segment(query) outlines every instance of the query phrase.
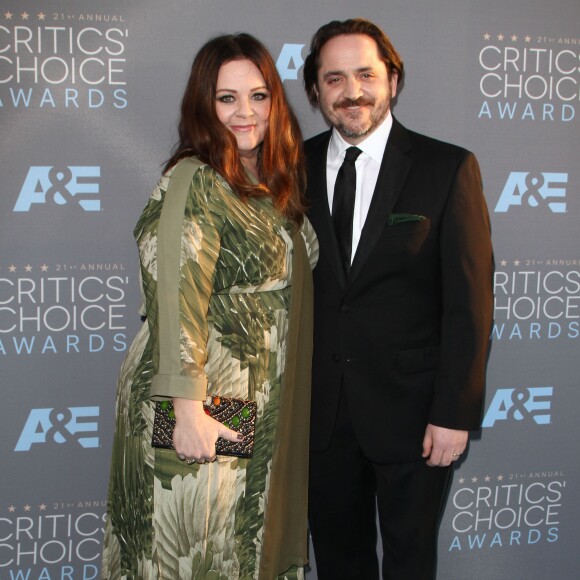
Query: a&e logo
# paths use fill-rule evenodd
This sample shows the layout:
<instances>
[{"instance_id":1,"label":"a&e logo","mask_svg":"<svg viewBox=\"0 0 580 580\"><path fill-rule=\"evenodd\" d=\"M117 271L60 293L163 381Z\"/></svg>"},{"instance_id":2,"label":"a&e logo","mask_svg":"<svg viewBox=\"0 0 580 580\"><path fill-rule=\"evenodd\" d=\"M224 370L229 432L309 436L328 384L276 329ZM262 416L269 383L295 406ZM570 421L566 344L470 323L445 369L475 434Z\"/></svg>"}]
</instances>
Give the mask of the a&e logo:
<instances>
[{"instance_id":1,"label":"a&e logo","mask_svg":"<svg viewBox=\"0 0 580 580\"><path fill-rule=\"evenodd\" d=\"M549 412L551 408L551 400L553 393L553 386L546 387L510 388L497 390L483 420L482 427L493 427L496 421L503 421L510 420L521 421L532 418L536 424L543 425L551 424L551 416Z\"/></svg>"},{"instance_id":2,"label":"a&e logo","mask_svg":"<svg viewBox=\"0 0 580 580\"><path fill-rule=\"evenodd\" d=\"M298 72L304 63L302 56L302 50L305 45L303 44L284 44L276 63L277 69L282 81L289 80L298 80Z\"/></svg>"},{"instance_id":3,"label":"a&e logo","mask_svg":"<svg viewBox=\"0 0 580 580\"><path fill-rule=\"evenodd\" d=\"M77 204L85 211L89 212L100 211L102 203L98 197L99 191L100 166L65 166L61 167L45 166L31 166L14 207L14 212L28 212L33 204L45 204L52 203L58 206L69 204Z\"/></svg>"},{"instance_id":4,"label":"a&e logo","mask_svg":"<svg viewBox=\"0 0 580 580\"><path fill-rule=\"evenodd\" d=\"M41 409L32 409L27 420L14 450L19 451L29 451L33 444L43 444L53 442L60 444L75 441L84 448L95 448L99 446L98 425L96 420L99 416L99 406L92 407L70 407L62 409L47 408Z\"/></svg>"},{"instance_id":5,"label":"a&e logo","mask_svg":"<svg viewBox=\"0 0 580 580\"><path fill-rule=\"evenodd\" d=\"M553 213L566 213L566 207L565 199L567 189L563 186L568 183L568 173L550 173L546 172L535 174L528 172L511 172L495 208L496 213L506 213L511 206L522 206L526 205L532 208L536 208L545 203Z\"/></svg>"}]
</instances>

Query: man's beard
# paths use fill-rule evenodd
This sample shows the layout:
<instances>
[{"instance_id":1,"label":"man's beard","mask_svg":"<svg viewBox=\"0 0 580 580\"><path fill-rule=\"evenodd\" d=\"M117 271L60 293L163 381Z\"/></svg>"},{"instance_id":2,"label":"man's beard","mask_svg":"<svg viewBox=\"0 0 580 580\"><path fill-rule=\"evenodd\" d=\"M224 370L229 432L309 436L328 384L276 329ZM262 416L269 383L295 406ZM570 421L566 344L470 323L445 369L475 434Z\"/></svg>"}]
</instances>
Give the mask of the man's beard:
<instances>
[{"instance_id":1,"label":"man's beard","mask_svg":"<svg viewBox=\"0 0 580 580\"><path fill-rule=\"evenodd\" d=\"M357 127L347 127L344 122L340 122L337 118L331 119L326 115L324 115L326 119L343 137L352 138L359 138L368 134L381 124L388 114L390 100L386 100L380 104L378 109L372 111L368 120L367 124ZM358 106L366 106L373 107L377 101L368 97L362 96L355 100L345 98L337 102L332 105L332 111L337 111L343 108L343 115L355 122L360 113L359 111L348 111L347 107Z\"/></svg>"}]
</instances>

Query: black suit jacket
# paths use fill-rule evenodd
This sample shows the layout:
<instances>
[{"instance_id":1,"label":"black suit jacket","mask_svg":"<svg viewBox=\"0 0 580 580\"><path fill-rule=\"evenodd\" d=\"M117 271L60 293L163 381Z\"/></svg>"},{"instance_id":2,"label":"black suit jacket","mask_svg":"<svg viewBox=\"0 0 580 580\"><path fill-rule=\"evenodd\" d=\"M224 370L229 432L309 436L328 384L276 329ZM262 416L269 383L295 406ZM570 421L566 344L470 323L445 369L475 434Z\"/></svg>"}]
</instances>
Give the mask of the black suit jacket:
<instances>
[{"instance_id":1,"label":"black suit jacket","mask_svg":"<svg viewBox=\"0 0 580 580\"><path fill-rule=\"evenodd\" d=\"M420 460L425 429L428 423L455 429L473 430L479 428L484 386L484 377L492 315L492 254L489 221L477 160L469 151L409 131L394 119L371 205L349 275L345 280L331 220L326 188L326 157L330 131L306 141L309 217L317 233L321 255L314 271L315 305L311 450L322 451L329 445L338 406L340 390L343 384L355 433L365 454L375 462ZM389 215L412 214L426 219L389 224Z\"/></svg>"}]
</instances>

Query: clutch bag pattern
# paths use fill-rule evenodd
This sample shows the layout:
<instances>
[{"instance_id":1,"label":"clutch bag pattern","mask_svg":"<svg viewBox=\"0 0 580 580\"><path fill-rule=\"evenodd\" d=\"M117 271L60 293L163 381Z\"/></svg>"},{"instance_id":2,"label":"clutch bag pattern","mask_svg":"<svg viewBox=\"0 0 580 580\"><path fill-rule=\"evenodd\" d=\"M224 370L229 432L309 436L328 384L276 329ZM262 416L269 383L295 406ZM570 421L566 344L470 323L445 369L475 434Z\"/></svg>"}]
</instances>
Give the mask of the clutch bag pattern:
<instances>
[{"instance_id":1,"label":"clutch bag pattern","mask_svg":"<svg viewBox=\"0 0 580 580\"><path fill-rule=\"evenodd\" d=\"M221 455L234 456L242 458L251 458L253 450L257 405L255 401L223 397L214 395L209 397L204 406L205 413L234 431L241 433L244 438L240 441L231 442L219 437L216 442L216 454ZM167 449L173 449L173 432L175 425L175 416L172 402L168 400L156 401L152 440L152 446Z\"/></svg>"}]
</instances>

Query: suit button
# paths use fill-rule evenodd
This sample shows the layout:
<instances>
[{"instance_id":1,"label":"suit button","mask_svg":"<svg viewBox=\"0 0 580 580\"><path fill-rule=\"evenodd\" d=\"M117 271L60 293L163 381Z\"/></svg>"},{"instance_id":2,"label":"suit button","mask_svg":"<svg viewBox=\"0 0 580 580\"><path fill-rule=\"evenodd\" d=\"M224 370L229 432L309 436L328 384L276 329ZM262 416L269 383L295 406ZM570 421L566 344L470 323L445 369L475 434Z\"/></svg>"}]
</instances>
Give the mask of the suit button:
<instances>
[{"instance_id":1,"label":"suit button","mask_svg":"<svg viewBox=\"0 0 580 580\"><path fill-rule=\"evenodd\" d=\"M343 304L342 306L341 304L340 311L341 313L345 313L349 311L349 306Z\"/></svg>"},{"instance_id":2,"label":"suit button","mask_svg":"<svg viewBox=\"0 0 580 580\"><path fill-rule=\"evenodd\" d=\"M338 362L340 362L341 358L339 354L335 353L332 356L333 361Z\"/></svg>"}]
</instances>

